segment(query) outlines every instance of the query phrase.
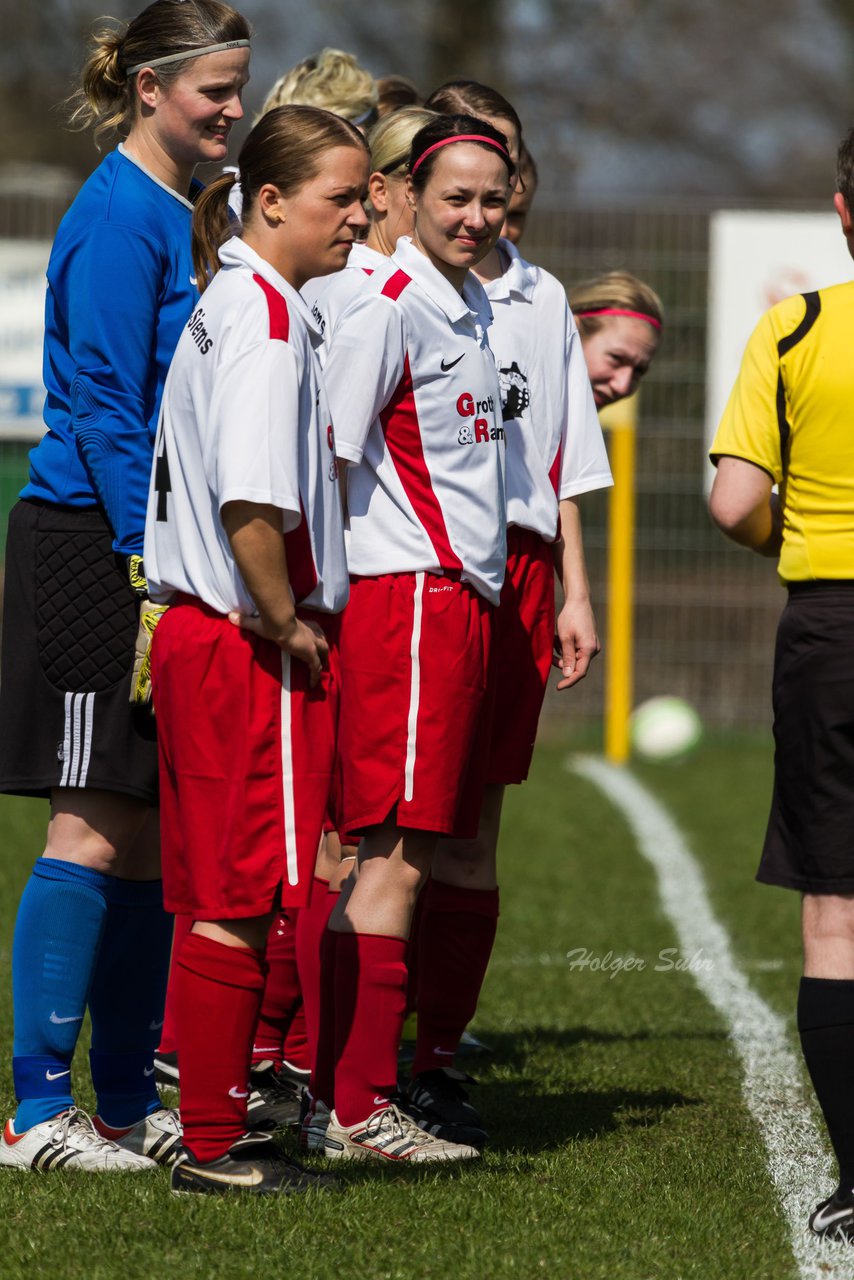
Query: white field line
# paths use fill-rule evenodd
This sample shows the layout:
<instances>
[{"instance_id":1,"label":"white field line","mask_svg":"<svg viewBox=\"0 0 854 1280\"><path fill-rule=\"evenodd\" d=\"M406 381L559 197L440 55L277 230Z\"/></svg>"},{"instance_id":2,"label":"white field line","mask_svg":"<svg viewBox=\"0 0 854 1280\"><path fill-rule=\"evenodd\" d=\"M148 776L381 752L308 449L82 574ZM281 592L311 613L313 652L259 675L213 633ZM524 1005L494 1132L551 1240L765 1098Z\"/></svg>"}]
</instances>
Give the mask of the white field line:
<instances>
[{"instance_id":1,"label":"white field line","mask_svg":"<svg viewBox=\"0 0 854 1280\"><path fill-rule=\"evenodd\" d=\"M754 991L736 963L727 932L714 915L700 869L678 827L663 807L630 773L591 756L570 757L565 767L595 784L620 811L634 834L639 851L655 869L662 906L675 932L683 955L693 955L700 950L709 964L689 970L701 991L724 1020L743 1067L743 1094L766 1146L768 1167L789 1224L793 1252L801 1280L841 1280L854 1276L854 1248L819 1241L807 1231L807 1218L818 1200L830 1193L834 1184L834 1165L825 1154L825 1141L805 1089L800 1059L792 1049L785 1021Z\"/></svg>"}]
</instances>

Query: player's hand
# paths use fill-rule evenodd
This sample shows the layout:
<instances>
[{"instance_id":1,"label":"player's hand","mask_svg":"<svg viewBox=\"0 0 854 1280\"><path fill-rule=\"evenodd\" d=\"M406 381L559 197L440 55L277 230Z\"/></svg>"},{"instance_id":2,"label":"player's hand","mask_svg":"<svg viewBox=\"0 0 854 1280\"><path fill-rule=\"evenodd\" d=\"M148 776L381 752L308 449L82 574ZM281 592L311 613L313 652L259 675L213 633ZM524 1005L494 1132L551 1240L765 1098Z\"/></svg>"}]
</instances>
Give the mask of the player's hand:
<instances>
[{"instance_id":1,"label":"player's hand","mask_svg":"<svg viewBox=\"0 0 854 1280\"><path fill-rule=\"evenodd\" d=\"M142 599L140 603L139 625L137 635L129 701L133 704L141 706L151 706L151 644L156 627L169 606L150 603L149 599Z\"/></svg>"},{"instance_id":2,"label":"player's hand","mask_svg":"<svg viewBox=\"0 0 854 1280\"><path fill-rule=\"evenodd\" d=\"M568 689L585 677L591 662L601 648L591 604L586 600L582 602L566 602L558 617L553 665L562 671L562 676L557 685L558 690Z\"/></svg>"},{"instance_id":3,"label":"player's hand","mask_svg":"<svg viewBox=\"0 0 854 1280\"><path fill-rule=\"evenodd\" d=\"M313 622L306 622L294 616L282 626L278 627L258 616L230 612L228 618L234 624L272 641L292 656L305 663L309 668L309 684L314 688L320 680L322 672L328 665L328 643L322 629Z\"/></svg>"}]
</instances>

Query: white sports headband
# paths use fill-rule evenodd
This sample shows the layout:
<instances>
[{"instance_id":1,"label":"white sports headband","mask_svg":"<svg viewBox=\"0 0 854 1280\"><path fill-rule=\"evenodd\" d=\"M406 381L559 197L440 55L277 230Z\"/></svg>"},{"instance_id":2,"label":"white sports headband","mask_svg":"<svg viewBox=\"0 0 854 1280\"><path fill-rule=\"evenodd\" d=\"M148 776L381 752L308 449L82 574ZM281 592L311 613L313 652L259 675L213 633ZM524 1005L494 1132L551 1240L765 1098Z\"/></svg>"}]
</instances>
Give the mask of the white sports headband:
<instances>
[{"instance_id":1,"label":"white sports headband","mask_svg":"<svg viewBox=\"0 0 854 1280\"><path fill-rule=\"evenodd\" d=\"M250 39L239 39L232 41L228 41L186 51L142 62L128 69L126 73L129 77L144 68L155 68L166 64L222 51L235 49L250 46Z\"/></svg>"}]
</instances>

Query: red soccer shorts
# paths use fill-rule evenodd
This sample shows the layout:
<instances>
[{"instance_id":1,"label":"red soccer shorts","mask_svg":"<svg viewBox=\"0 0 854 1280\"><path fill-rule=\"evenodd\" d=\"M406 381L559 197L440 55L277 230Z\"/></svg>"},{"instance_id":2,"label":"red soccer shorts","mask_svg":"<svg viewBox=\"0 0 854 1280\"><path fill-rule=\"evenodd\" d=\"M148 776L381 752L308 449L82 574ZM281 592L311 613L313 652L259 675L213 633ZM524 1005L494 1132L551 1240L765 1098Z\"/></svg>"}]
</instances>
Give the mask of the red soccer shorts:
<instances>
[{"instance_id":1,"label":"red soccer shorts","mask_svg":"<svg viewBox=\"0 0 854 1280\"><path fill-rule=\"evenodd\" d=\"M535 532L512 525L508 530L508 563L494 630L495 699L490 756L487 768L487 782L491 784L519 784L527 778L532 758L540 714L551 668L555 628L555 596L552 548Z\"/></svg>"},{"instance_id":2,"label":"red soccer shorts","mask_svg":"<svg viewBox=\"0 0 854 1280\"><path fill-rule=\"evenodd\" d=\"M354 579L341 626L341 711L339 742L343 788L343 830L352 836L382 822L395 810L398 826L446 834L471 835L469 812L479 813L479 803L468 804L467 792L482 786L486 762L486 744L482 742L483 720L489 709L488 684L493 608L474 588L451 577L420 572Z\"/></svg>"},{"instance_id":3,"label":"red soccer shorts","mask_svg":"<svg viewBox=\"0 0 854 1280\"><path fill-rule=\"evenodd\" d=\"M329 668L316 688L309 689L307 665L283 652L278 646L236 626L198 601L174 604L157 624L152 651L153 684L159 740L164 897L167 910L205 920L248 918L268 912L274 904L280 886L283 906L304 906L308 901L335 760L338 690L337 617L299 609L299 616L319 623L330 644Z\"/></svg>"}]
</instances>

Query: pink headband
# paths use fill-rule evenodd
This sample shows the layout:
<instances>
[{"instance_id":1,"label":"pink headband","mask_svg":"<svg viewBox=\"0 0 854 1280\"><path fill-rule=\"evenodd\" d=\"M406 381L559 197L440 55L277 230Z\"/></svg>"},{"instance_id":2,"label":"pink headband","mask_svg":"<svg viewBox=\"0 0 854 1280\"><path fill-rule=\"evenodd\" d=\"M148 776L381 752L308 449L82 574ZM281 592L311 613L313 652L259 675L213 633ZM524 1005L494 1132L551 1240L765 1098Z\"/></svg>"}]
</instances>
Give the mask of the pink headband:
<instances>
[{"instance_id":1,"label":"pink headband","mask_svg":"<svg viewBox=\"0 0 854 1280\"><path fill-rule=\"evenodd\" d=\"M583 316L605 316L609 315L622 316L644 320L658 331L662 328L661 322L653 316L639 311L616 308L598 308L587 310L576 310L573 314Z\"/></svg>"},{"instance_id":2,"label":"pink headband","mask_svg":"<svg viewBox=\"0 0 854 1280\"><path fill-rule=\"evenodd\" d=\"M470 141L487 144L495 148L505 159L510 160L508 152L500 143L493 139L482 135L475 135L461 134L442 139L425 150L412 167L411 174L413 175L426 158L435 150L451 143Z\"/></svg>"}]
</instances>

